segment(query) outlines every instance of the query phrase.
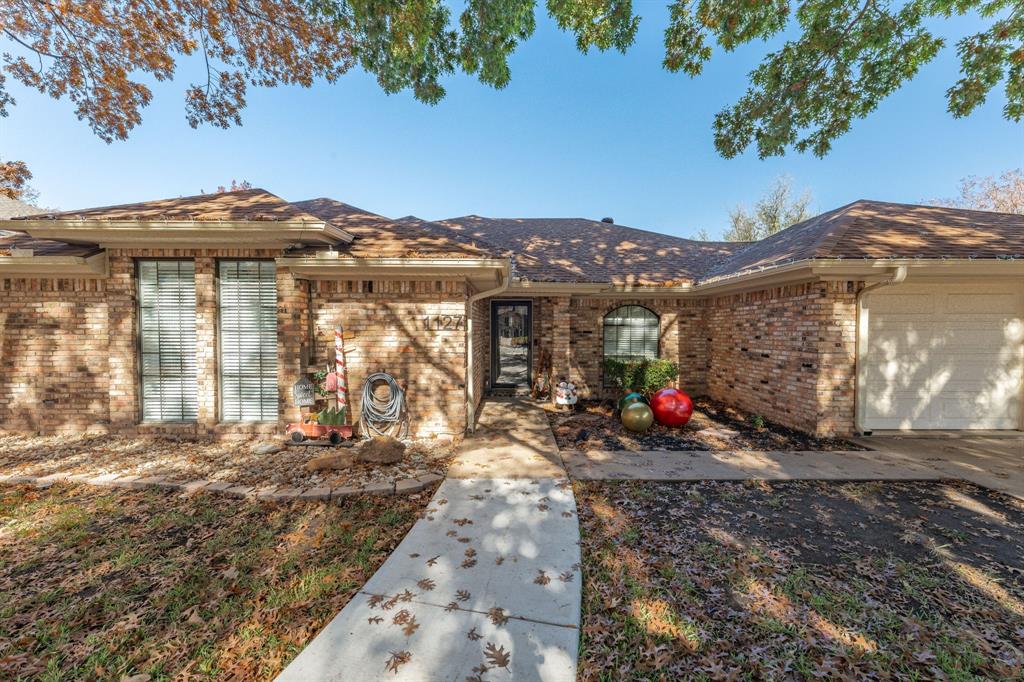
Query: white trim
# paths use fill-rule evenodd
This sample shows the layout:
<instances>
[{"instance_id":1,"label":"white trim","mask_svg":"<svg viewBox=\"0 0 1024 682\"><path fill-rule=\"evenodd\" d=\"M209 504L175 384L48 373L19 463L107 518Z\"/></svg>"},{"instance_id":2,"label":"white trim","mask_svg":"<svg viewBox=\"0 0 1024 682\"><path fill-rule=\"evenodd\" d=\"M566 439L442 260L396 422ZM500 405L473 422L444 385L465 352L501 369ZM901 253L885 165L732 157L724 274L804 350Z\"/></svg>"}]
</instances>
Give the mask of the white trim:
<instances>
[{"instance_id":1,"label":"white trim","mask_svg":"<svg viewBox=\"0 0 1024 682\"><path fill-rule=\"evenodd\" d=\"M299 257L280 257L275 261L279 268L287 269L294 275L307 279L336 279L342 277L369 277L411 279L429 277L470 277L494 271L504 272L509 265L508 259L414 258L357 258L340 256L336 258L303 256ZM487 279L483 276L476 279Z\"/></svg>"},{"instance_id":2,"label":"white trim","mask_svg":"<svg viewBox=\"0 0 1024 682\"><path fill-rule=\"evenodd\" d=\"M0 277L34 277L72 279L104 279L110 276L106 252L100 252L87 257L73 256L0 256Z\"/></svg>"},{"instance_id":3,"label":"white trim","mask_svg":"<svg viewBox=\"0 0 1024 682\"><path fill-rule=\"evenodd\" d=\"M35 238L69 242L93 243L105 246L151 247L156 248L180 245L232 244L251 248L263 245L285 246L298 241L331 244L338 242L350 243L353 239L351 234L324 221L283 220L279 221L148 221L69 219L51 220L29 219L13 221L0 221L0 227L26 233Z\"/></svg>"}]
</instances>

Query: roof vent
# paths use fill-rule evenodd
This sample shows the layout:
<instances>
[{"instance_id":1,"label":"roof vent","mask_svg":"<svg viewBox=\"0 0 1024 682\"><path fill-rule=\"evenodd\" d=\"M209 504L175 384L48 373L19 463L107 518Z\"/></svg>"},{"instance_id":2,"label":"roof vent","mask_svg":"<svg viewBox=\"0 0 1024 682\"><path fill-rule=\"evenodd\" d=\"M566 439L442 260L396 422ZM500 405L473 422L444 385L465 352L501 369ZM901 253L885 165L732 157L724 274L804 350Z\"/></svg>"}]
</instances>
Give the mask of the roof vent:
<instances>
[{"instance_id":1,"label":"roof vent","mask_svg":"<svg viewBox=\"0 0 1024 682\"><path fill-rule=\"evenodd\" d=\"M614 218L610 217L605 217L601 219L601 222L609 224L614 224Z\"/></svg>"}]
</instances>

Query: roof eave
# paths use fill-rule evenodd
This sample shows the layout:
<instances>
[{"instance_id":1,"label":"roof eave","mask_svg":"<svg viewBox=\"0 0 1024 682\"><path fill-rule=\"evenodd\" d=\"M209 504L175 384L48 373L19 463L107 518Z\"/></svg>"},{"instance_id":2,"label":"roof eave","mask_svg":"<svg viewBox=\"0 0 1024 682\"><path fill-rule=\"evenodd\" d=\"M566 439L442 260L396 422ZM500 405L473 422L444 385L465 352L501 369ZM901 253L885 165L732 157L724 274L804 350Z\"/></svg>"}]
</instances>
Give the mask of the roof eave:
<instances>
[{"instance_id":1,"label":"roof eave","mask_svg":"<svg viewBox=\"0 0 1024 682\"><path fill-rule=\"evenodd\" d=\"M468 281L475 288L485 288L501 274L509 270L509 261L505 259L475 258L404 258L388 257L360 258L337 255L331 256L329 252L322 252L315 256L283 257L275 259L278 267L286 269L298 278L314 280L329 280L359 278L376 278L405 280L458 279Z\"/></svg>"},{"instance_id":2,"label":"roof eave","mask_svg":"<svg viewBox=\"0 0 1024 682\"><path fill-rule=\"evenodd\" d=\"M30 220L0 221L0 228L26 233L35 238L75 243L91 243L112 247L137 246L239 244L255 247L262 246L282 247L297 242L332 244L353 241L353 236L344 230L324 221L281 220L253 221L195 221L177 220L155 221L71 219L51 220Z\"/></svg>"},{"instance_id":3,"label":"roof eave","mask_svg":"<svg viewBox=\"0 0 1024 682\"><path fill-rule=\"evenodd\" d=\"M106 253L102 251L88 256L0 256L0 277L38 277L68 279L106 279L109 275L108 261Z\"/></svg>"}]
</instances>

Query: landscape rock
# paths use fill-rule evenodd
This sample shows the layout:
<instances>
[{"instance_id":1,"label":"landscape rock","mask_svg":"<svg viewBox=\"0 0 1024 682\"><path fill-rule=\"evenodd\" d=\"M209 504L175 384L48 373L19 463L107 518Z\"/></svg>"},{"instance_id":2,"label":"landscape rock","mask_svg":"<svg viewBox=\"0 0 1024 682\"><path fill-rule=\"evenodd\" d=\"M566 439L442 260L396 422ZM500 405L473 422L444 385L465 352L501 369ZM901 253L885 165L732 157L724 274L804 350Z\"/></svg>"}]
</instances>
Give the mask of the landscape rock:
<instances>
[{"instance_id":1,"label":"landscape rock","mask_svg":"<svg viewBox=\"0 0 1024 682\"><path fill-rule=\"evenodd\" d=\"M322 456L309 460L304 466L306 470L312 472L330 470L342 470L351 467L354 461L354 456L350 453L347 452Z\"/></svg>"},{"instance_id":2,"label":"landscape rock","mask_svg":"<svg viewBox=\"0 0 1024 682\"><path fill-rule=\"evenodd\" d=\"M360 462L378 464L394 464L402 461L405 455L406 445L400 441L389 437L384 437L364 442L357 450L356 457Z\"/></svg>"},{"instance_id":3,"label":"landscape rock","mask_svg":"<svg viewBox=\"0 0 1024 682\"><path fill-rule=\"evenodd\" d=\"M276 443L262 443L255 446L253 449L254 454L259 455L269 455L278 453L283 451L285 448L282 444Z\"/></svg>"}]
</instances>

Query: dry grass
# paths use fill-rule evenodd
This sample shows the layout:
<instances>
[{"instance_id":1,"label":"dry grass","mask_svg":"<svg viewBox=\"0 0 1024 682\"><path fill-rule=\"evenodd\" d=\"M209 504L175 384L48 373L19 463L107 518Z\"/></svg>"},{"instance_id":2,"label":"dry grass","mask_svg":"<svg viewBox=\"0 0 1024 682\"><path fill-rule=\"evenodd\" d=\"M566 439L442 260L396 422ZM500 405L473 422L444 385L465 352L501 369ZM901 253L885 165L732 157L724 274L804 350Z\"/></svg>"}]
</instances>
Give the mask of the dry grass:
<instances>
[{"instance_id":1,"label":"dry grass","mask_svg":"<svg viewBox=\"0 0 1024 682\"><path fill-rule=\"evenodd\" d=\"M156 490L135 492L60 485L44 491L24 486L0 489L0 679L89 680L147 674L151 680L191 678L226 679L271 679L339 611L392 551L414 521L431 493L387 499L353 498L344 503L279 506L200 495L188 499Z\"/></svg>"},{"instance_id":2,"label":"dry grass","mask_svg":"<svg viewBox=\"0 0 1024 682\"><path fill-rule=\"evenodd\" d=\"M585 582L580 678L584 680L863 679L1024 680L1024 502L960 483L701 482L697 483L578 483L576 489L583 539Z\"/></svg>"}]
</instances>

